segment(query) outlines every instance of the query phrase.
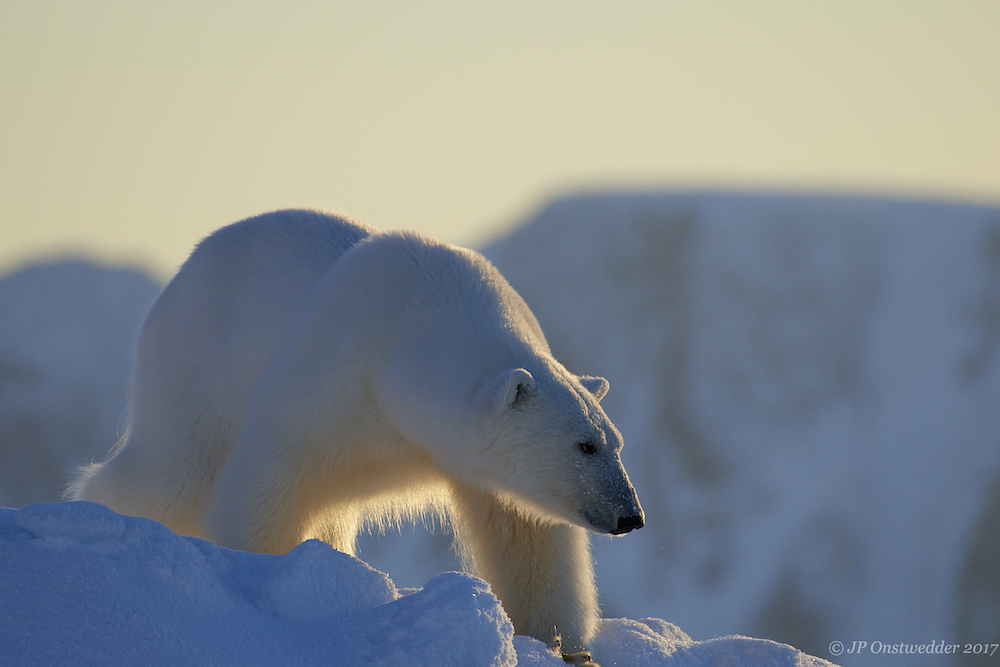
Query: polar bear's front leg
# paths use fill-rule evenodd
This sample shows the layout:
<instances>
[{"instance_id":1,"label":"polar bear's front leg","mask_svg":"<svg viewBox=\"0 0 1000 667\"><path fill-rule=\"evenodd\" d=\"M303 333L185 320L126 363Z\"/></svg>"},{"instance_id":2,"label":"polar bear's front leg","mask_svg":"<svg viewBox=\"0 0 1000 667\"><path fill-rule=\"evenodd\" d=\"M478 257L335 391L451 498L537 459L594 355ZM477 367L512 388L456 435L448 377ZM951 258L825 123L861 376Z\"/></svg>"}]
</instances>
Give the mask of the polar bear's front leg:
<instances>
[{"instance_id":1,"label":"polar bear's front leg","mask_svg":"<svg viewBox=\"0 0 1000 667\"><path fill-rule=\"evenodd\" d=\"M489 583L513 622L515 631L548 642L561 634L563 651L580 651L591 639L596 628L598 613L596 589L587 533L582 528L566 524L544 523L494 495L469 488L455 490L459 537L472 570Z\"/></svg>"}]
</instances>

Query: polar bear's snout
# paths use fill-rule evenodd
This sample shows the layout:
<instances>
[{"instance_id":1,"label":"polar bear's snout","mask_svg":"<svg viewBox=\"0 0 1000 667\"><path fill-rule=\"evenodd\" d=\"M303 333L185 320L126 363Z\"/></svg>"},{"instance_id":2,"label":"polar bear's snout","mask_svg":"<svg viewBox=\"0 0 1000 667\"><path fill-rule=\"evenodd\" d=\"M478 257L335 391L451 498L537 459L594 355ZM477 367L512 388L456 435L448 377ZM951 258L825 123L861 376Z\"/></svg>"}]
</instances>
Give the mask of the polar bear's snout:
<instances>
[{"instance_id":1,"label":"polar bear's snout","mask_svg":"<svg viewBox=\"0 0 1000 667\"><path fill-rule=\"evenodd\" d=\"M607 531L613 535L622 535L644 526L644 513L639 503L637 494L629 482L628 484L630 493L626 496L625 501L617 507L617 519L612 529Z\"/></svg>"},{"instance_id":2,"label":"polar bear's snout","mask_svg":"<svg viewBox=\"0 0 1000 667\"><path fill-rule=\"evenodd\" d=\"M640 507L636 512L628 512L617 516L611 515L595 515L588 512L584 512L584 516L589 523L591 528L600 533L615 535L622 535L644 526L644 515Z\"/></svg>"},{"instance_id":3,"label":"polar bear's snout","mask_svg":"<svg viewBox=\"0 0 1000 667\"><path fill-rule=\"evenodd\" d=\"M644 524L644 517L640 510L640 513L636 515L621 517L619 517L616 530L612 531L612 534L617 535L625 534L634 529L642 528Z\"/></svg>"},{"instance_id":4,"label":"polar bear's snout","mask_svg":"<svg viewBox=\"0 0 1000 667\"><path fill-rule=\"evenodd\" d=\"M603 489L599 487L592 489L597 492L589 495L592 501L589 508L585 509L582 513L589 526L583 525L599 533L615 535L622 535L644 526L644 513L638 499L638 495L621 467L621 476L612 483L607 482Z\"/></svg>"}]
</instances>

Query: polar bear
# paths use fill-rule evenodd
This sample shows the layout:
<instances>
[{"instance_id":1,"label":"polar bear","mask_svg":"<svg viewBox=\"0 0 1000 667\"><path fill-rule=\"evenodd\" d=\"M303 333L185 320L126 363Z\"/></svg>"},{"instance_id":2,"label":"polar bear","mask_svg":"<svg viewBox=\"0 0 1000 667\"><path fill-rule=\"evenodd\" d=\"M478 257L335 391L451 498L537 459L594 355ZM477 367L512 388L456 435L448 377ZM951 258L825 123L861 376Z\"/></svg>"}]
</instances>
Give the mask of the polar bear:
<instances>
[{"instance_id":1,"label":"polar bear","mask_svg":"<svg viewBox=\"0 0 1000 667\"><path fill-rule=\"evenodd\" d=\"M598 610L587 532L619 535L644 525L644 514L620 458L623 440L598 403L609 388L605 379L573 375L553 358L539 324L523 300L483 256L416 233L382 232L353 220L316 211L286 209L225 226L201 242L152 306L140 332L131 387L127 430L106 461L83 469L69 497L100 502L119 512L152 518L183 534L202 537L235 549L280 554L313 537L351 554L358 530L403 518L438 515L452 526L467 567L490 583L519 633L549 641L559 632L567 649L584 646L594 632Z\"/></svg>"}]
</instances>

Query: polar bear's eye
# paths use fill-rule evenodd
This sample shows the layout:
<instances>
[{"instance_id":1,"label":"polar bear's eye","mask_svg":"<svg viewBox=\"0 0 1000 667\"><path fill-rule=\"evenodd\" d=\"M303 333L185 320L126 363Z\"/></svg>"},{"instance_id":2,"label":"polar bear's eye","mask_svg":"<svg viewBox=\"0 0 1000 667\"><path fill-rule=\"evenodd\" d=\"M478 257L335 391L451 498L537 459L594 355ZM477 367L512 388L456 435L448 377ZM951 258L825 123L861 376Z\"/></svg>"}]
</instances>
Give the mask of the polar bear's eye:
<instances>
[{"instance_id":1,"label":"polar bear's eye","mask_svg":"<svg viewBox=\"0 0 1000 667\"><path fill-rule=\"evenodd\" d=\"M583 453L588 454L595 454L597 450L596 445L591 441L581 441L578 446Z\"/></svg>"}]
</instances>

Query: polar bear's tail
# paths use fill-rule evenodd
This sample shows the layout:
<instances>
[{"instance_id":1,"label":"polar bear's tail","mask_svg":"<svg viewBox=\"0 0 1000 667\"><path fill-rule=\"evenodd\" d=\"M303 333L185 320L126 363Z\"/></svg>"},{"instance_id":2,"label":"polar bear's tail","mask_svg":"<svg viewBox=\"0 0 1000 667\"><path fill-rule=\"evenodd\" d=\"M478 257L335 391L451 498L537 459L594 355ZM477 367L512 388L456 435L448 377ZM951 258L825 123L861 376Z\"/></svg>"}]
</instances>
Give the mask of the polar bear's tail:
<instances>
[{"instance_id":1,"label":"polar bear's tail","mask_svg":"<svg viewBox=\"0 0 1000 667\"><path fill-rule=\"evenodd\" d=\"M92 463L81 467L77 470L69 486L62 495L62 500L67 501L90 500L87 492L90 480L95 476L100 469L103 463Z\"/></svg>"},{"instance_id":2,"label":"polar bear's tail","mask_svg":"<svg viewBox=\"0 0 1000 667\"><path fill-rule=\"evenodd\" d=\"M64 495L66 500L82 500L96 502L105 505L118 512L134 515L135 511L129 507L126 490L120 487L123 475L115 474L114 467L120 467L121 463L112 456L107 461L91 463L80 468Z\"/></svg>"}]
</instances>

